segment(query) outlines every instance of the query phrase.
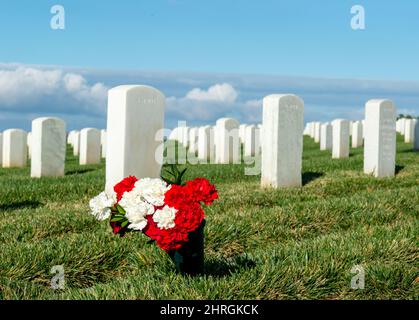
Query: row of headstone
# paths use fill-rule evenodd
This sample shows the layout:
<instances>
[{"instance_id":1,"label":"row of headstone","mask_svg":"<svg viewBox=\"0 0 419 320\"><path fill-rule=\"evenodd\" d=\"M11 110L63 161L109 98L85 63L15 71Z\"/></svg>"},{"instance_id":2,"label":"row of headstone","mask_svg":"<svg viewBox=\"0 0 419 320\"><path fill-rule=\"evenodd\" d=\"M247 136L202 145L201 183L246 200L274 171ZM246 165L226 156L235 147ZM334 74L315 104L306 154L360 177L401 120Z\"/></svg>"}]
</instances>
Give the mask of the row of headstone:
<instances>
[{"instance_id":1,"label":"row of headstone","mask_svg":"<svg viewBox=\"0 0 419 320\"><path fill-rule=\"evenodd\" d=\"M245 156L258 153L257 143L261 141L261 185L268 187L298 187L302 185L302 171L303 132L310 134L325 149L332 149L333 158L343 158L349 156L349 137L352 130L353 145L361 144L361 135L365 136L364 159L364 172L379 177L393 176L395 172L396 134L396 112L394 104L388 100L371 100L366 103L364 126L361 121L351 124L345 119L334 120L331 124L314 123L304 128L304 101L296 95L267 95L263 100L263 122L261 127L250 125L240 127L239 122L231 118L218 119L215 126L208 126L197 128L177 128L176 138L189 147L191 151L209 157L208 153L214 148L216 163L233 163L240 160L240 142L243 142ZM154 178L160 176L163 159L163 139L165 96L159 91L150 86L121 86L111 89L108 94L107 130L102 132L98 129L90 128L70 132L66 141L73 146L73 153L79 155L80 164L99 163L101 156L106 155L106 189L110 190L114 184L129 175ZM2 135L2 165L6 167L13 166L23 166L27 163L28 141L31 147L31 176L63 176L66 144L65 123L59 118L40 118L33 121L31 135L29 140L25 131L17 129L6 130ZM418 123L412 122L415 131ZM260 138L256 137L259 130Z\"/></svg>"},{"instance_id":2,"label":"row of headstone","mask_svg":"<svg viewBox=\"0 0 419 320\"><path fill-rule=\"evenodd\" d=\"M243 143L243 153L245 157L252 157L261 154L261 144L260 137L261 125L253 125L241 124L236 120L232 118L222 118L217 120L215 126L193 127L180 126L174 129L169 136L169 140L174 140L186 147L189 153L196 155L199 160L212 161L211 163L225 164L241 162L241 146Z\"/></svg>"},{"instance_id":3,"label":"row of headstone","mask_svg":"<svg viewBox=\"0 0 419 320\"><path fill-rule=\"evenodd\" d=\"M64 121L58 118L50 117L43 117L32 120L32 131L28 133L20 129L9 129L0 134L0 165L5 168L19 168L26 167L28 158L31 159L31 177L37 178L42 177L54 177L63 176L64 172L66 149L66 142L72 145L74 154L79 156L79 163L82 165L100 163L101 153L103 157L106 152L106 131L101 133L98 129L88 128L79 131L71 131L68 135L66 141L66 126Z\"/></svg>"},{"instance_id":4,"label":"row of headstone","mask_svg":"<svg viewBox=\"0 0 419 320\"><path fill-rule=\"evenodd\" d=\"M332 123L308 122L303 133L308 135L316 141L320 143L320 150L326 150L331 149L333 159L348 158L349 154L350 136L352 139L351 147L356 148L361 147L364 143L364 172L368 174L372 174L376 177L393 177L395 173L396 139L396 131L404 135L406 143L413 143L414 150L419 150L419 125L417 119L400 119L396 121L396 109L392 101L388 100L369 100L365 107L365 120L359 121L350 121L342 119L335 119Z\"/></svg>"},{"instance_id":5,"label":"row of headstone","mask_svg":"<svg viewBox=\"0 0 419 320\"><path fill-rule=\"evenodd\" d=\"M396 125L396 131L402 135L404 136L404 142L407 143L412 143L414 144L414 148L415 150L419 150L419 135L418 131L419 131L418 119L405 118L401 118L397 120Z\"/></svg>"},{"instance_id":6,"label":"row of headstone","mask_svg":"<svg viewBox=\"0 0 419 320\"><path fill-rule=\"evenodd\" d=\"M106 158L106 130L103 129L101 130L94 128L85 128L80 131L74 130L70 131L67 138L67 143L70 144L73 150L73 156L79 156L79 164L82 165L95 164L99 164L102 158Z\"/></svg>"},{"instance_id":7,"label":"row of headstone","mask_svg":"<svg viewBox=\"0 0 419 320\"><path fill-rule=\"evenodd\" d=\"M3 132L0 144L2 147L0 162L3 168L21 168L26 166L29 155L31 160L31 177L56 176L64 176L65 148L65 124L63 120L56 118L50 118L44 117L38 118L32 121L32 131L28 133L20 129L9 129Z\"/></svg>"},{"instance_id":8,"label":"row of headstone","mask_svg":"<svg viewBox=\"0 0 419 320\"><path fill-rule=\"evenodd\" d=\"M320 144L320 150L336 150L332 153L334 158L346 158L349 154L349 144L347 148L345 143L351 144L352 148L362 147L364 134L363 125L364 121L349 121L342 119L335 119L332 123L308 122L303 133L313 138L315 142Z\"/></svg>"}]
</instances>

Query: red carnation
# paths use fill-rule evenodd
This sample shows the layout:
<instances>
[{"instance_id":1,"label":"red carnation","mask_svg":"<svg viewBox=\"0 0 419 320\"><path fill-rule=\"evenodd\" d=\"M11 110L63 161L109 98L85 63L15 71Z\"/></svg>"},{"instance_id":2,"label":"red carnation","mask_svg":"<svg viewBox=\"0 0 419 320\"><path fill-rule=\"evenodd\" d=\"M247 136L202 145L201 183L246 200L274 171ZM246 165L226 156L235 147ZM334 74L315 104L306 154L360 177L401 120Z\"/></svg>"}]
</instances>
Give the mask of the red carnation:
<instances>
[{"instance_id":1,"label":"red carnation","mask_svg":"<svg viewBox=\"0 0 419 320\"><path fill-rule=\"evenodd\" d=\"M188 181L186 185L192 198L197 202L203 202L207 205L210 205L214 200L218 198L218 194L216 189L214 185L210 184L208 180L203 178L197 178L191 181Z\"/></svg>"},{"instance_id":2,"label":"red carnation","mask_svg":"<svg viewBox=\"0 0 419 320\"><path fill-rule=\"evenodd\" d=\"M127 192L131 191L134 187L135 183L139 180L134 176L130 176L126 178L125 178L120 182L114 186L114 190L117 196L117 201L118 203L121 199L124 193Z\"/></svg>"},{"instance_id":3,"label":"red carnation","mask_svg":"<svg viewBox=\"0 0 419 320\"><path fill-rule=\"evenodd\" d=\"M165 201L164 199L165 204L172 208L179 209L184 206L188 206L193 200L190 193L184 186L176 185L172 185L170 189L165 193Z\"/></svg>"}]
</instances>

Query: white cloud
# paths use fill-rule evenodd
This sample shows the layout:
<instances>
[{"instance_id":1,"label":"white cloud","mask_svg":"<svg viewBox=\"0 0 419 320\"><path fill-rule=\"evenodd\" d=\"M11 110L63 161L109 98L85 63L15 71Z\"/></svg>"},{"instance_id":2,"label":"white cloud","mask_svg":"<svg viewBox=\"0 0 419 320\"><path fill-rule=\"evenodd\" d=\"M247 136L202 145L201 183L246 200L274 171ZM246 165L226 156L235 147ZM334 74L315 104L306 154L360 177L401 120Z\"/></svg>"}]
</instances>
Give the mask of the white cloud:
<instances>
[{"instance_id":1,"label":"white cloud","mask_svg":"<svg viewBox=\"0 0 419 320\"><path fill-rule=\"evenodd\" d=\"M201 101L211 101L218 102L231 103L235 102L238 96L238 93L231 84L225 83L221 84L216 84L209 87L208 90L203 90L199 88L195 88L188 92L185 97L187 99Z\"/></svg>"},{"instance_id":2,"label":"white cloud","mask_svg":"<svg viewBox=\"0 0 419 320\"><path fill-rule=\"evenodd\" d=\"M61 106L66 108L69 113L68 108L72 102L76 111L79 111L80 104L85 109L89 109L92 111L105 110L106 106L107 90L109 89L102 83L95 83L90 86L82 75L75 73L67 73L60 69L48 69L18 65L10 65L6 67L0 65L0 108L10 111L19 112L25 110L33 109L47 100L53 103L55 101L60 103L50 108L56 108L50 111L60 111ZM62 103L63 99L68 102Z\"/></svg>"}]
</instances>

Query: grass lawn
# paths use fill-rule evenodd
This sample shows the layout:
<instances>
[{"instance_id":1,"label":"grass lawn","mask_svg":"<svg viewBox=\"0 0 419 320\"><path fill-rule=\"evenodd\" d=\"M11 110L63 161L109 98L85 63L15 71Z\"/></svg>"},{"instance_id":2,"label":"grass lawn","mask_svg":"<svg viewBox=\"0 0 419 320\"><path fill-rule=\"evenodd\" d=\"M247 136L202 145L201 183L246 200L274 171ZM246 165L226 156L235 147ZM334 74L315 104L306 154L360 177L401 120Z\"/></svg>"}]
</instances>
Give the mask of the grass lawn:
<instances>
[{"instance_id":1,"label":"grass lawn","mask_svg":"<svg viewBox=\"0 0 419 320\"><path fill-rule=\"evenodd\" d=\"M166 254L154 245L148 245L146 236L138 233L132 233L123 238L113 236L107 222L99 223L89 214L88 203L90 198L102 191L105 179L105 165L79 166L77 159L68 153L65 178L30 179L28 169L0 169L0 299L419 299L419 156L398 135L397 176L391 179L376 179L363 174L363 148L351 149L351 158L344 160L332 160L330 151L321 151L311 138L305 137L303 163L303 188L283 190L262 190L259 186L260 176L244 176L245 165L201 165L189 166L187 179L204 176L217 185L220 197L212 206L206 208L207 225L205 231L206 275L193 278L178 275ZM50 286L53 265L64 265L66 286L64 290L53 290ZM352 268L359 264L365 269L365 289L351 290Z\"/></svg>"}]
</instances>

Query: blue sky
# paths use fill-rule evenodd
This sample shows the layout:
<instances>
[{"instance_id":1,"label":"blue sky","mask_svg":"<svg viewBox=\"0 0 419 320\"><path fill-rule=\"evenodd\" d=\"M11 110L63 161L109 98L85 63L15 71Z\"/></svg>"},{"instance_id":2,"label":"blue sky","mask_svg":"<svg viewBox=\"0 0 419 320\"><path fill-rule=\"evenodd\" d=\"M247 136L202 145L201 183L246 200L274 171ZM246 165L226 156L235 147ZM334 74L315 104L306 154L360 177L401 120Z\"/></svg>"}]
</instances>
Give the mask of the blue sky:
<instances>
[{"instance_id":1,"label":"blue sky","mask_svg":"<svg viewBox=\"0 0 419 320\"><path fill-rule=\"evenodd\" d=\"M106 90L114 85L143 81L155 85L169 97L166 123L171 127L182 116L193 114L194 118L187 120L197 124L214 121L220 115L233 115L244 121L260 121L259 103L264 94L286 92L299 93L306 102L306 120L317 119L327 121L337 117L360 117L366 98L392 97L401 111L419 114L419 1L345 0L242 1L226 0L155 0L151 1L45 0L0 0L0 131L12 126L29 127L31 118L40 115L52 114L64 117L71 127L105 126ZM55 3L65 7L66 30L51 30L50 25L50 9ZM361 4L366 11L366 30L351 30L351 6ZM222 90L225 100L206 99L211 86L214 90ZM200 90L202 99L190 99L187 94L194 89ZM23 96L17 88L23 86L26 90Z\"/></svg>"}]
</instances>

